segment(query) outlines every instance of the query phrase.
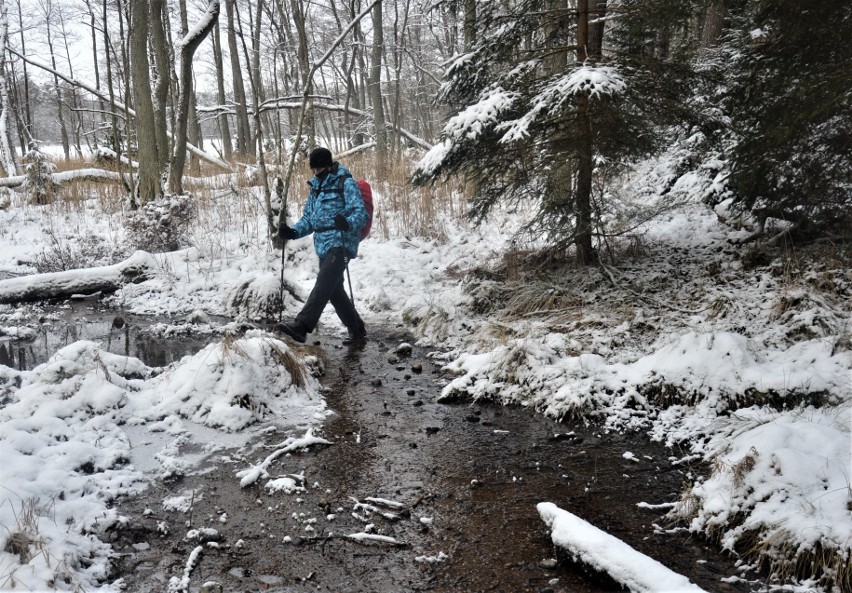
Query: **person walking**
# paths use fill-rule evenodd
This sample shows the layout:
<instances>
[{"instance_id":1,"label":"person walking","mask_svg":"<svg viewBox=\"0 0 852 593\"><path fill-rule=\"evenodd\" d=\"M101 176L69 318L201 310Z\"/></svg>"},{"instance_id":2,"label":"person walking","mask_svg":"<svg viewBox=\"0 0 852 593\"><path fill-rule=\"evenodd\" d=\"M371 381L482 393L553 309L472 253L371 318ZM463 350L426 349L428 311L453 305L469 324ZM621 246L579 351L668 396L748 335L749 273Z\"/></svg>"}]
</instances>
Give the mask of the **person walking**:
<instances>
[{"instance_id":1,"label":"person walking","mask_svg":"<svg viewBox=\"0 0 852 593\"><path fill-rule=\"evenodd\" d=\"M358 185L347 168L332 159L332 154L327 148L318 147L309 154L309 164L314 176L309 182L310 192L300 220L291 227L282 222L278 231L282 241L294 240L313 233L315 250L319 259L319 269L315 284L304 306L291 322L278 323L279 330L301 344L306 341L307 334L313 332L326 305L330 302L341 321L348 331L348 336L342 341L346 345L357 345L366 342L366 328L344 288L344 274L349 260L357 257L361 230L369 218Z\"/></svg>"}]
</instances>

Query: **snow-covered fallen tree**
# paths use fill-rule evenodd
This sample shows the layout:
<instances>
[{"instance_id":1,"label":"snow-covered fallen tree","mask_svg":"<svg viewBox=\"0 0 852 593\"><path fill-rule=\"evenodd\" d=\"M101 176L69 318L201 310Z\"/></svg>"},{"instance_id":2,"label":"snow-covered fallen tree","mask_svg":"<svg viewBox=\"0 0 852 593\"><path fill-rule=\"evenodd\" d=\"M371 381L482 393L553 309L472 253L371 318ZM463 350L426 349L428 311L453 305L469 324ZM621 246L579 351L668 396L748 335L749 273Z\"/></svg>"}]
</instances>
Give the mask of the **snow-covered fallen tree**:
<instances>
[{"instance_id":1,"label":"snow-covered fallen tree","mask_svg":"<svg viewBox=\"0 0 852 593\"><path fill-rule=\"evenodd\" d=\"M554 545L568 552L574 559L610 576L614 580L634 593L704 593L703 589L692 583L685 577L672 571L659 562L639 552L623 541L606 533L573 514L558 507L552 503L544 502L537 505L540 516L551 530L551 537Z\"/></svg>"},{"instance_id":2,"label":"snow-covered fallen tree","mask_svg":"<svg viewBox=\"0 0 852 593\"><path fill-rule=\"evenodd\" d=\"M0 303L16 303L67 297L79 294L93 294L99 292L114 292L125 284L142 282L152 277L156 268L156 262L152 254L142 251L137 251L126 260L114 265L83 269L32 275L0 280Z\"/></svg>"}]
</instances>

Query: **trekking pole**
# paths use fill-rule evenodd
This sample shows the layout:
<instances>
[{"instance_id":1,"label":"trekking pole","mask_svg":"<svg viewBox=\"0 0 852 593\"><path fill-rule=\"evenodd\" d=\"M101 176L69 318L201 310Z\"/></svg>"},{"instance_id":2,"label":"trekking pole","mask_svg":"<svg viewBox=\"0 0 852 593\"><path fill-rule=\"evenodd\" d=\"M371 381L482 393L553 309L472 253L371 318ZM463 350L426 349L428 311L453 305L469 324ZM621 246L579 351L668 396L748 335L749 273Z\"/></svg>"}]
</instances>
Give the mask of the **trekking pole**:
<instances>
[{"instance_id":1,"label":"trekking pole","mask_svg":"<svg viewBox=\"0 0 852 593\"><path fill-rule=\"evenodd\" d=\"M282 323L284 303L284 276L285 254L286 240L282 238L281 253L281 261L280 278L279 291L280 305L278 319L279 323ZM279 199L281 210L279 214L279 227L286 222L286 201L283 195L283 182L280 176L276 176L275 187L277 195Z\"/></svg>"},{"instance_id":2,"label":"trekking pole","mask_svg":"<svg viewBox=\"0 0 852 593\"><path fill-rule=\"evenodd\" d=\"M282 239L281 254L281 259L280 280L279 291L280 305L278 319L279 323L281 323L283 318L284 298L284 276L285 254L286 240Z\"/></svg>"},{"instance_id":3,"label":"trekking pole","mask_svg":"<svg viewBox=\"0 0 852 593\"><path fill-rule=\"evenodd\" d=\"M354 295L352 287L351 278L349 271L348 265L349 261L349 258L346 258L346 271L348 283L349 285L350 297L353 304L354 306Z\"/></svg>"}]
</instances>

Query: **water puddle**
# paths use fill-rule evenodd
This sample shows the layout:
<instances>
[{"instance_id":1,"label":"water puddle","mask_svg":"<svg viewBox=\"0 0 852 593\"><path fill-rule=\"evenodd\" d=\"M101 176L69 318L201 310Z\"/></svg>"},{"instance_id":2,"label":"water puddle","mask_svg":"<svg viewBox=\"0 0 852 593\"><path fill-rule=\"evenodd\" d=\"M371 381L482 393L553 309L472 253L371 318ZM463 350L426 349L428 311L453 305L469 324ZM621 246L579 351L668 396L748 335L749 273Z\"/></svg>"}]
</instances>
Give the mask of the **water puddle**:
<instances>
[{"instance_id":1,"label":"water puddle","mask_svg":"<svg viewBox=\"0 0 852 593\"><path fill-rule=\"evenodd\" d=\"M24 326L35 331L33 337L24 340L0 336L0 364L19 370L29 370L44 362L59 349L77 341L86 340L96 342L109 352L139 358L148 366L156 367L165 366L199 350L211 340L210 335L172 335L167 338L150 331L151 325L162 322L169 324L170 320L131 315L119 312L92 301L72 301L65 305L49 308Z\"/></svg>"}]
</instances>

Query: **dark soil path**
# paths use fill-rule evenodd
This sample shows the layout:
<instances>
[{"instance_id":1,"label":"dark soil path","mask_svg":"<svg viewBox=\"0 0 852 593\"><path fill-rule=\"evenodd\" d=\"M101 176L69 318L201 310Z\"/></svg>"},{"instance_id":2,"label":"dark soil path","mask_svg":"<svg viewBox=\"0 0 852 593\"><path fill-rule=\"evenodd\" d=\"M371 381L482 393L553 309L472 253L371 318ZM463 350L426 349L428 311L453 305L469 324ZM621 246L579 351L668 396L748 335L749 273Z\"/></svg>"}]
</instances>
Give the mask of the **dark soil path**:
<instances>
[{"instance_id":1,"label":"dark soil path","mask_svg":"<svg viewBox=\"0 0 852 593\"><path fill-rule=\"evenodd\" d=\"M592 427L561 425L526 411L489 405L439 404L434 401L445 381L425 350L415 347L410 355L397 355L396 348L409 338L402 332L386 331L361 349L347 350L334 337L306 349L324 358L326 397L335 413L320 435L335 443L277 459L270 471L273 476L304 474L304 491L268 493L260 482L242 490L234 473L264 458L271 450L242 451L209 459L203 472L173 482L154 484L142 497L124 502L119 510L131 521L111 536L119 554L115 576L124 578L128 591L165 591L170 579L183 577L190 553L207 538L189 579L189 591L479 592L597 592L613 590L613 586L556 557L549 533L536 512L536 503L551 500L669 566L711 592L748 591L748 586L727 584L719 579L737 573L732 562L686 534L665 534L653 529L662 512L636 507L638 502L659 503L675 501L690 469L668 462L676 453L637 435L601 434ZM196 495L190 512L163 511L162 500L192 489ZM401 510L371 503L393 519L355 505L372 497L401 503ZM391 537L400 545L371 541L359 542L344 536L366 532ZM217 532L187 540L188 531L212 528ZM281 433L266 436L269 444L282 442ZM623 458L629 450L639 461Z\"/></svg>"}]
</instances>

